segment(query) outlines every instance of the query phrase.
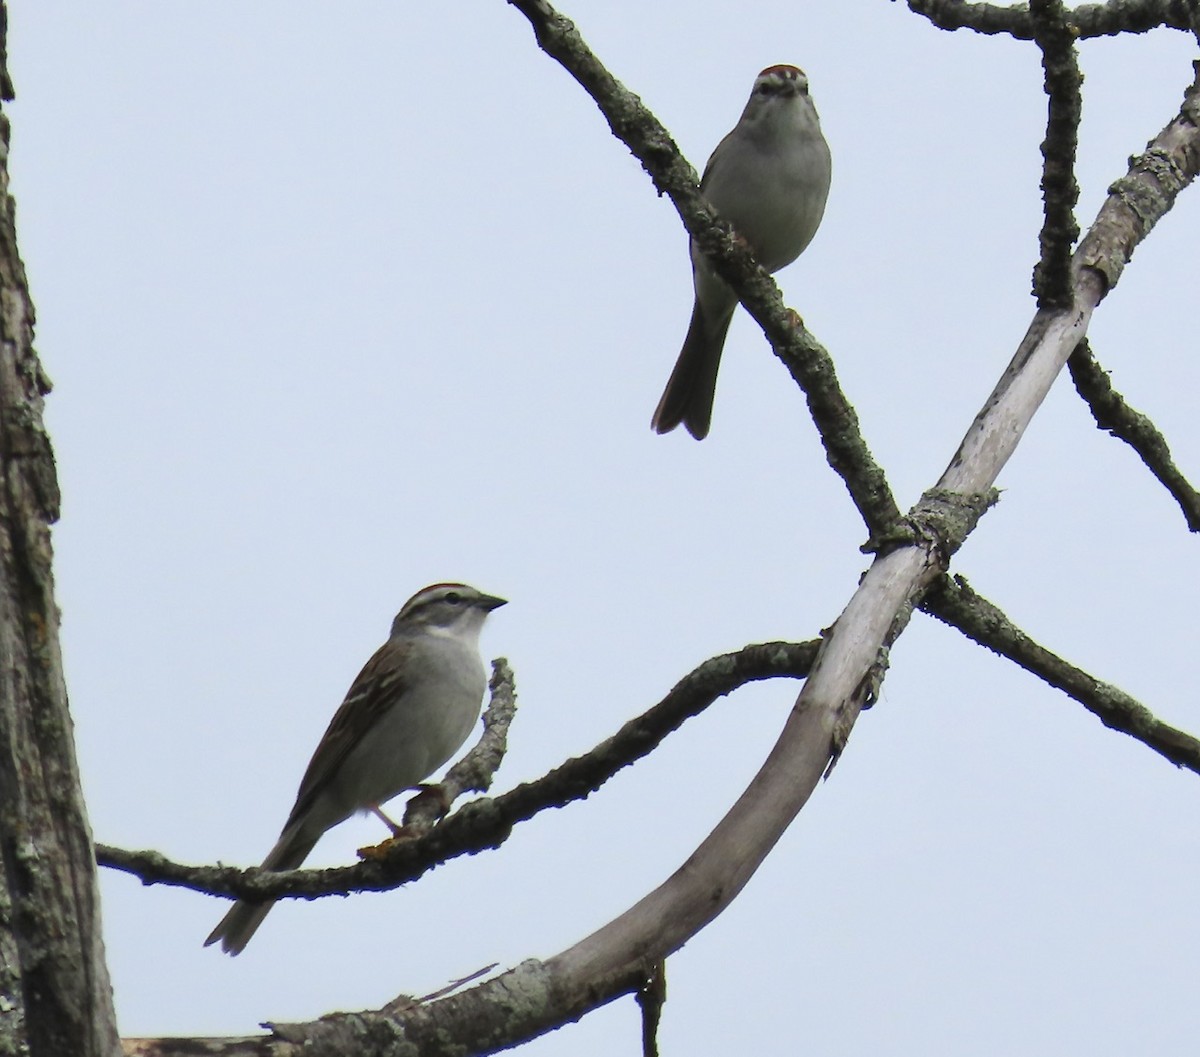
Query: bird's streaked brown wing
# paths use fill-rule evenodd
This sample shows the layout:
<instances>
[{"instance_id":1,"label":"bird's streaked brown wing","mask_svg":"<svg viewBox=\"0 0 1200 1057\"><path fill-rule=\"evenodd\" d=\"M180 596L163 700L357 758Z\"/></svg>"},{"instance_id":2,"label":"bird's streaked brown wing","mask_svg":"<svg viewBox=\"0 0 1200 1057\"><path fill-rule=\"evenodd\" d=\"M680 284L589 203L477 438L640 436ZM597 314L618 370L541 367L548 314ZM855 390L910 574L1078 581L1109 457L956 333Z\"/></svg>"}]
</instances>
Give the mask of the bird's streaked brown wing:
<instances>
[{"instance_id":1,"label":"bird's streaked brown wing","mask_svg":"<svg viewBox=\"0 0 1200 1057\"><path fill-rule=\"evenodd\" d=\"M295 803L285 825L285 830L306 813L347 757L367 733L376 727L382 714L397 701L405 686L403 655L407 652L408 644L391 640L378 649L365 665L354 681L330 723L308 765L298 791Z\"/></svg>"}]
</instances>

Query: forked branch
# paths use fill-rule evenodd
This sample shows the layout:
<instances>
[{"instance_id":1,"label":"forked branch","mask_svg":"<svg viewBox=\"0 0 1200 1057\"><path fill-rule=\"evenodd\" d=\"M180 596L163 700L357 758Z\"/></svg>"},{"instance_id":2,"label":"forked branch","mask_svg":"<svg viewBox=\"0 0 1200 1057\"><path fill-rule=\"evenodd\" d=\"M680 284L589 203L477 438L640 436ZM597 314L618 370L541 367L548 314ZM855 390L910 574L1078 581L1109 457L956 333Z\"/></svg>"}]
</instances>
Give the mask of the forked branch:
<instances>
[{"instance_id":1,"label":"forked branch","mask_svg":"<svg viewBox=\"0 0 1200 1057\"><path fill-rule=\"evenodd\" d=\"M561 807L594 793L617 772L653 751L667 736L719 698L750 682L779 677L801 678L809 672L819 644L775 642L748 646L738 651L709 659L678 682L665 698L584 755L571 759L541 778L519 786L497 797L474 800L449 816L422 837L395 845L386 856L347 867L276 872L218 866L194 866L177 863L154 851L132 851L98 844L97 859L101 865L131 873L147 884L168 884L211 894L249 899L310 898L355 892L390 890L417 879L435 866L456 857L499 847L517 824L549 808ZM493 679L493 703L498 693L511 696L511 684ZM480 742L486 751L488 732ZM480 751L478 745L463 763Z\"/></svg>"},{"instance_id":2,"label":"forked branch","mask_svg":"<svg viewBox=\"0 0 1200 1057\"><path fill-rule=\"evenodd\" d=\"M553 959L527 962L468 991L400 1012L341 1014L303 1025L274 1025L276 1035L256 1052L314 1056L351 1053L372 1057L408 1048L426 1055L486 1053L517 1044L643 986L649 972L721 912L732 901L798 813L845 742L861 708L870 700L886 662L886 648L985 508L995 480L1073 349L1083 340L1092 311L1118 279L1135 246L1197 172L1196 85L1191 86L1181 115L1169 124L1146 152L1157 164L1136 166L1108 199L1072 262L1072 302L1066 309L1039 308L1008 369L971 426L945 473L910 517L911 533L877 556L824 641L780 737L760 771L724 819L670 878L615 920ZM591 92L595 83L617 88L620 113L627 117L640 107L583 48L573 27L541 0L511 0L533 22L540 41ZM737 253L713 248L720 241L693 187L659 184L675 198L690 232L727 267L721 269L754 312L756 302L748 285L736 283ZM846 481L874 532L896 519L863 486L873 471L864 449L849 455L866 476ZM649 137L643 161L670 143ZM613 114L613 129L624 139L625 119ZM667 157L662 163L678 175L678 163ZM210 1047L207 1053L247 1052Z\"/></svg>"}]
</instances>

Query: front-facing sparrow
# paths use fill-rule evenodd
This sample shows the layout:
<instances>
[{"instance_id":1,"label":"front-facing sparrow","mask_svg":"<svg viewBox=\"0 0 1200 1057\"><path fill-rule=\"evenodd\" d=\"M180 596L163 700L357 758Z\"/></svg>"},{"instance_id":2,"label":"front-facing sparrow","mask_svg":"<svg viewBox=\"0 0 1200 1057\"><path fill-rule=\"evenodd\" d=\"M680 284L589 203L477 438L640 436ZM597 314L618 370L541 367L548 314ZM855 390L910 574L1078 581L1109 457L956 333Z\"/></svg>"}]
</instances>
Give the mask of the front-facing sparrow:
<instances>
[{"instance_id":1,"label":"front-facing sparrow","mask_svg":"<svg viewBox=\"0 0 1200 1057\"><path fill-rule=\"evenodd\" d=\"M811 241L822 219L830 183L831 161L803 71L791 65L774 65L762 71L755 80L752 94L735 128L718 144L705 169L699 188L721 216L745 240L759 263L771 273L794 261ZM663 434L683 423L695 439L703 439L709 431L716 380L724 342L738 299L693 242L691 249L695 300L687 337L652 421L653 430Z\"/></svg>"},{"instance_id":2,"label":"front-facing sparrow","mask_svg":"<svg viewBox=\"0 0 1200 1057\"><path fill-rule=\"evenodd\" d=\"M316 749L301 782L295 803L276 843L261 865L266 870L287 870L299 867L323 834L358 811L373 810L405 790L414 787L451 758L469 736L479 716L487 679L478 644L481 628L489 612L507 603L463 584L437 584L424 588L408 600L395 618L388 641L378 649L357 676ZM237 901L208 937L205 946L219 941L226 952L236 955L243 950L274 903Z\"/></svg>"}]
</instances>

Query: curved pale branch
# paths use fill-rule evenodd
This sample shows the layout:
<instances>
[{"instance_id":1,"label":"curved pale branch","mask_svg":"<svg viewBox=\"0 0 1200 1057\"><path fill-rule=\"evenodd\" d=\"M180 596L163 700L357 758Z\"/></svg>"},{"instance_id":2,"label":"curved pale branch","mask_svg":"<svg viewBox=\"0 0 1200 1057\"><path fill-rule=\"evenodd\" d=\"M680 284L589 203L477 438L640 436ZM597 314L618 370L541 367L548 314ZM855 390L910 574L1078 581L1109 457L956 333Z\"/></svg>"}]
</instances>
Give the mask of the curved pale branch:
<instances>
[{"instance_id":1,"label":"curved pale branch","mask_svg":"<svg viewBox=\"0 0 1200 1057\"><path fill-rule=\"evenodd\" d=\"M938 576L943 562L974 524L970 511L976 512L1070 354L1085 333L1093 309L1115 281L1136 244L1195 174L1200 153L1194 117L1198 85L1190 86L1181 114L1158 136L1150 149L1174 161L1179 183L1168 187L1137 161L1127 180L1145 188L1145 200L1158 202L1158 209L1134 214L1119 190L1110 195L1075 259L1075 304L1067 311L1039 310L1008 369L968 432L931 498L940 506L957 496L966 514L955 522L922 508L913 519L925 538L878 556L831 630L775 747L743 795L685 864L665 883L611 923L550 962L516 969L540 985L552 982L552 995L576 998L559 1016L574 1016L599 1002L595 981L626 982L634 971L667 956L711 920L734 898L810 796L830 760L835 759L877 679L881 655L907 609Z\"/></svg>"},{"instance_id":2,"label":"curved pale branch","mask_svg":"<svg viewBox=\"0 0 1200 1057\"><path fill-rule=\"evenodd\" d=\"M861 708L870 701L886 662L886 649L923 593L940 578L945 563L991 500L993 483L1073 349L1083 340L1093 309L1117 281L1134 248L1196 174L1200 148L1196 125L1198 85L1191 85L1181 111L1115 186L1073 260L1073 303L1067 310L1038 309L1016 354L939 481L910 515L910 542L894 542L875 559L834 626L825 635L818 656L775 747L742 796L688 860L658 888L600 930L549 961L531 961L467 991L399 1013L342 1014L304 1025L274 1025L276 1053L383 1055L402 1044L426 1055L492 1052L523 1041L642 986L650 970L719 914L742 888L804 804L842 748ZM538 19L558 18L546 4L512 0ZM555 30L571 37L574 29L559 19Z\"/></svg>"}]
</instances>

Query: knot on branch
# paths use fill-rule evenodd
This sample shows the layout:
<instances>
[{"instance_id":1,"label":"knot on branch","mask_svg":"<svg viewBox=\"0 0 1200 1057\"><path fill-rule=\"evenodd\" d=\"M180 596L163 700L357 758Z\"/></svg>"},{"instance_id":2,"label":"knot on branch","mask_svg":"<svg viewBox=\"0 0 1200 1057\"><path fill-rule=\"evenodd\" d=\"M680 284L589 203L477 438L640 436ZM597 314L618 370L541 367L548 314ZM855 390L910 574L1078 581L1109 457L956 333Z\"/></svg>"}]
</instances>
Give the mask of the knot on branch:
<instances>
[{"instance_id":1,"label":"knot on branch","mask_svg":"<svg viewBox=\"0 0 1200 1057\"><path fill-rule=\"evenodd\" d=\"M1143 154L1131 157L1129 173L1113 182L1108 191L1127 207L1141 225L1143 235L1147 233L1162 214L1164 197L1171 201L1188 180L1182 169L1169 152L1159 147L1152 147ZM1147 181L1144 176L1150 177L1153 182Z\"/></svg>"},{"instance_id":2,"label":"knot on branch","mask_svg":"<svg viewBox=\"0 0 1200 1057\"><path fill-rule=\"evenodd\" d=\"M935 488L924 493L905 519L912 533L913 542L938 553L940 560L944 566L974 528L981 516L999 500L999 489L991 488L984 492L967 494Z\"/></svg>"},{"instance_id":3,"label":"knot on branch","mask_svg":"<svg viewBox=\"0 0 1200 1057\"><path fill-rule=\"evenodd\" d=\"M874 535L859 548L864 553L885 554L902 547L919 546L937 554L943 567L973 529L984 512L999 500L999 490L994 488L982 493L965 494L945 489L934 488L924 493L920 500L905 517Z\"/></svg>"},{"instance_id":4,"label":"knot on branch","mask_svg":"<svg viewBox=\"0 0 1200 1057\"><path fill-rule=\"evenodd\" d=\"M1187 184L1191 178L1183 165L1174 157L1170 151L1161 147L1151 147L1143 154L1134 158L1135 169L1145 173L1156 181L1162 193L1172 201ZM1192 116L1200 119L1200 107L1195 100L1191 100L1198 112Z\"/></svg>"}]
</instances>

